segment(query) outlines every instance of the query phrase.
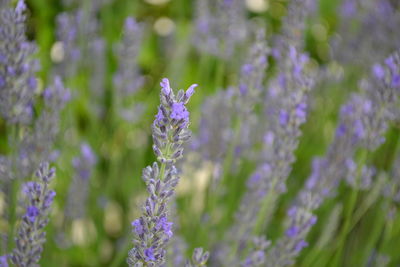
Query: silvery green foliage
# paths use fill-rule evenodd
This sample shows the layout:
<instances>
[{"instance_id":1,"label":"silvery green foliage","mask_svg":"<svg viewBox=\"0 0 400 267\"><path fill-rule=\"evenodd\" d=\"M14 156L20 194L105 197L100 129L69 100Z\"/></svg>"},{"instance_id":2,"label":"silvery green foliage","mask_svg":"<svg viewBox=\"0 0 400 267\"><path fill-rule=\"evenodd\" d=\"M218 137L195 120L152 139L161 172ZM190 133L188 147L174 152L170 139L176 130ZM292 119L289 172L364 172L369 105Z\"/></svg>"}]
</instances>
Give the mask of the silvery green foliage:
<instances>
[{"instance_id":1,"label":"silvery green foliage","mask_svg":"<svg viewBox=\"0 0 400 267\"><path fill-rule=\"evenodd\" d=\"M55 77L52 84L43 91L44 106L39 116L35 122L32 130L25 135L18 148L18 154L19 158L18 162L19 166L16 169L20 172L15 176L22 178L24 178L34 171L35 167L39 165L40 161L44 160L48 161L52 160L53 146L55 140L59 132L60 114L65 105L70 100L70 93L69 89L65 88L63 83L59 77Z\"/></svg>"},{"instance_id":2,"label":"silvery green foliage","mask_svg":"<svg viewBox=\"0 0 400 267\"><path fill-rule=\"evenodd\" d=\"M97 161L96 156L89 145L86 143L82 143L80 147L80 155L74 158L72 162L75 172L74 176L69 189L68 197L65 209L65 214L68 219L72 220L77 219L84 218L86 214L86 208L87 200L89 192L89 186L90 178L92 174L92 170Z\"/></svg>"},{"instance_id":3,"label":"silvery green foliage","mask_svg":"<svg viewBox=\"0 0 400 267\"><path fill-rule=\"evenodd\" d=\"M248 31L245 5L245 1L239 0L197 0L197 5L195 9L196 14L195 25L195 30L193 40L195 47L202 52L210 54L225 59L229 58L235 50L236 47L245 41Z\"/></svg>"},{"instance_id":4,"label":"silvery green foliage","mask_svg":"<svg viewBox=\"0 0 400 267\"><path fill-rule=\"evenodd\" d=\"M143 110L143 106L139 104L133 105L133 98L136 93L144 84L144 77L140 75L137 59L139 54L139 50L142 43L144 27L143 24L136 22L134 18L128 17L125 21L123 36L121 42L116 46L115 53L119 63L117 71L113 79L115 90L114 98L115 100L115 106L120 117L130 122L134 122L140 117Z\"/></svg>"},{"instance_id":5,"label":"silvery green foliage","mask_svg":"<svg viewBox=\"0 0 400 267\"><path fill-rule=\"evenodd\" d=\"M192 256L191 260L187 260L184 266L187 267L197 267L206 266L209 256L209 252L204 252L202 248L195 248Z\"/></svg>"},{"instance_id":6,"label":"silvery green foliage","mask_svg":"<svg viewBox=\"0 0 400 267\"><path fill-rule=\"evenodd\" d=\"M16 246L10 256L11 262L17 266L26 267L37 266L43 250L43 245L46 240L46 234L44 231L44 227L49 223L49 215L52 203L56 193L48 187L55 174L55 170L49 167L49 163L42 163L36 173L37 181L28 182L23 185L23 194L25 199L23 207L25 211L19 226L17 237L15 238Z\"/></svg>"},{"instance_id":7,"label":"silvery green foliage","mask_svg":"<svg viewBox=\"0 0 400 267\"><path fill-rule=\"evenodd\" d=\"M399 80L400 74L400 54L396 52L385 60L385 65L374 65L371 77L362 83L362 91L351 96L348 102L342 106L338 125L334 139L329 148L325 157L314 159L312 174L301 191L295 204L289 209L286 224L286 235L279 239L268 255L272 260L269 266L285 266L293 264L294 260L307 244L305 238L312 226L317 221L313 213L322 203L325 198L333 193L342 178L346 177L348 170L345 163L354 156L356 149L361 148L374 150L385 141L383 137L390 122L394 120L393 113L398 107L399 102L400 86ZM360 170L354 179L355 187L359 188L363 183L362 168L357 168Z\"/></svg>"},{"instance_id":8,"label":"silvery green foliage","mask_svg":"<svg viewBox=\"0 0 400 267\"><path fill-rule=\"evenodd\" d=\"M159 163L155 162L143 170L143 180L145 181L149 195L143 207L143 215L138 219L132 222L133 230L135 236L133 240L134 246L130 251L127 261L130 266L159 266L165 263L166 251L166 246L173 235L172 230L172 223L169 218L168 204L171 198L174 194L175 188L179 181L178 171L175 166L176 161L183 156L183 143L187 141L190 137L190 131L188 130L189 120L189 113L185 106L194 92L194 88L198 85L192 85L185 93L182 89L175 95L169 84L168 79L164 78L161 83L162 90L160 96L161 105L158 108L158 112L152 125L153 149Z\"/></svg>"},{"instance_id":9,"label":"silvery green foliage","mask_svg":"<svg viewBox=\"0 0 400 267\"><path fill-rule=\"evenodd\" d=\"M397 33L400 25L400 15L395 4L389 0L375 0L369 1L361 0L344 0L340 6L340 10L341 17L338 31L338 35L333 38L332 43L333 58L344 64L354 64L360 67L366 66L382 60L388 54L400 47L400 38Z\"/></svg>"},{"instance_id":10,"label":"silvery green foliage","mask_svg":"<svg viewBox=\"0 0 400 267\"><path fill-rule=\"evenodd\" d=\"M25 33L26 24L26 16L25 14L26 6L23 0L20 0L14 9L5 4L0 7L0 115L9 123L14 124L21 123L26 124L30 122L32 118L32 112L33 98L37 84L35 76L38 66L36 61L32 57L36 49L35 45L27 40Z\"/></svg>"}]
</instances>

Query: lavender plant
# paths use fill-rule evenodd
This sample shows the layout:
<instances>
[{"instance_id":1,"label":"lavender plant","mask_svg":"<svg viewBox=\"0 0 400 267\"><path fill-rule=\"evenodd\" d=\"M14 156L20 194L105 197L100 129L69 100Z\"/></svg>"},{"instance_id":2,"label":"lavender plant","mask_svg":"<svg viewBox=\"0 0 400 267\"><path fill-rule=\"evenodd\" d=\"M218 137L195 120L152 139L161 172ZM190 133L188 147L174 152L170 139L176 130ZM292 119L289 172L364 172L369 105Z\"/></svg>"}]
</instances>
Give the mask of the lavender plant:
<instances>
[{"instance_id":1,"label":"lavender plant","mask_svg":"<svg viewBox=\"0 0 400 267\"><path fill-rule=\"evenodd\" d=\"M189 20L191 2L160 0L131 1L93 0L87 1L63 0L61 5L40 1L29 1L31 19L27 22L25 1L0 0L0 256L0 266L25 266L54 265L53 258L67 266L119 266L126 256L129 266L291 266L397 266L400 260L396 247L399 237L399 184L398 180L400 60L398 52L383 60L388 53L398 48L399 3L393 0L369 0L317 1L300 1L195 0L194 21ZM204 83L199 101L189 103L195 111L201 104L201 113L194 112L190 122L194 124L195 138L190 145L188 102L196 85L174 93L167 79L161 81L160 105L149 133L136 122L149 120L138 97L152 99L154 91L147 87L163 73L178 73L180 80L196 76ZM46 239L44 234L54 196L49 184L54 172L45 164L39 168L37 181L26 181L42 161L50 161L60 167L59 177L73 175L71 183L57 182L57 194L68 196L54 210L54 231L49 231L59 248L54 249L48 243L45 259L40 259ZM147 147L151 133L157 161L142 171L147 191L142 195L135 180L128 179L130 170L150 160ZM63 229L72 229L73 240L97 240L74 247L63 237ZM329 72L320 72L333 66L341 73L340 78L328 85ZM44 69L35 77L38 68L35 43ZM74 145L81 143L80 151L69 165ZM181 44L188 41L201 53L200 63L190 46ZM331 38L332 59L323 55ZM199 244L210 249L211 254L198 247L188 258L188 252ZM133 231L133 248L128 252L127 239ZM132 221L132 229L124 230L132 216L139 218ZM160 34L160 29L175 33L166 37ZM191 153L180 162L185 148ZM62 80L74 90L71 94L64 86ZM121 31L115 28L126 18ZM141 21L152 24L154 29L136 21ZM72 94L74 100L63 110ZM61 131L65 140L55 139ZM144 203L138 210L133 203ZM56 28L55 41L50 35ZM97 179L90 179L94 171Z\"/></svg>"},{"instance_id":2,"label":"lavender plant","mask_svg":"<svg viewBox=\"0 0 400 267\"><path fill-rule=\"evenodd\" d=\"M60 129L60 114L64 107L71 97L69 89L64 87L63 83L59 77L55 77L52 85L45 89L42 94L44 102L44 106L42 111L36 121L32 130L25 135L18 147L19 157L18 177L24 178L25 177L34 171L35 168L42 160L51 161L55 151L53 146Z\"/></svg>"},{"instance_id":3,"label":"lavender plant","mask_svg":"<svg viewBox=\"0 0 400 267\"><path fill-rule=\"evenodd\" d=\"M395 34L400 23L400 16L396 8L396 4L387 0L364 1L352 0L346 0L341 3L339 15L340 14L341 18L337 36L332 41L333 58L344 64L353 64L360 67L367 66L376 62L383 60L386 55L397 49L400 45L400 38ZM376 51L376 53L370 53L370 51ZM365 34L367 31L369 34ZM391 38L386 37L391 36Z\"/></svg>"},{"instance_id":4,"label":"lavender plant","mask_svg":"<svg viewBox=\"0 0 400 267\"><path fill-rule=\"evenodd\" d=\"M0 6L0 99L0 115L12 124L25 124L30 122L32 118L32 112L33 98L37 84L34 74L38 68L37 62L33 58L36 48L34 44L27 40L25 33L26 9L25 1L20 0L14 9L8 5Z\"/></svg>"},{"instance_id":5,"label":"lavender plant","mask_svg":"<svg viewBox=\"0 0 400 267\"><path fill-rule=\"evenodd\" d=\"M51 206L56 193L48 187L55 174L54 168L49 168L49 163L42 163L36 173L37 181L27 182L23 187L23 193L26 200L23 206L25 212L19 225L17 237L15 238L16 246L9 258L10 258L11 262L17 266L39 266L39 261L43 250L43 246L46 240L46 232L44 232L44 227L49 223L49 214L51 210Z\"/></svg>"},{"instance_id":6,"label":"lavender plant","mask_svg":"<svg viewBox=\"0 0 400 267\"><path fill-rule=\"evenodd\" d=\"M273 57L278 58L286 56L283 54L289 52L289 47L292 46L298 49L302 50L304 46L304 33L306 26L306 21L309 16L315 11L316 7L315 0L307 0L303 1L299 0L294 0L289 2L288 7L288 14L284 17L281 31L274 39L274 45L272 51Z\"/></svg>"},{"instance_id":7,"label":"lavender plant","mask_svg":"<svg viewBox=\"0 0 400 267\"><path fill-rule=\"evenodd\" d=\"M187 260L187 261L184 266L187 267L196 267L205 266L207 261L209 257L209 253L208 252L204 252L202 248L195 248L191 260Z\"/></svg>"},{"instance_id":8,"label":"lavender plant","mask_svg":"<svg viewBox=\"0 0 400 267\"><path fill-rule=\"evenodd\" d=\"M333 141L329 149L326 157L315 161L313 171L304 188L299 194L297 201L288 212L286 235L278 240L276 246L272 248L268 255L272 260L270 266L284 266L292 264L301 251L308 244L304 239L317 219L313 213L321 204L326 197L333 193L341 178L346 176L346 160L353 157L357 148L376 149L384 140L382 135L386 132L388 123L394 119L392 115L394 110L398 108L399 86L396 82L399 72L399 56L398 52L385 59L385 67L376 64L371 78L362 83L363 89L362 93L352 96L348 102L342 107L340 121ZM361 176L364 160L363 158L357 168L356 185L361 184L365 176Z\"/></svg>"},{"instance_id":9,"label":"lavender plant","mask_svg":"<svg viewBox=\"0 0 400 267\"><path fill-rule=\"evenodd\" d=\"M196 48L203 52L226 59L233 53L238 45L244 42L247 34L247 21L244 1L236 0L220 0L216 1L202 0L198 0L197 5L195 10L197 14L195 23L196 25L193 41Z\"/></svg>"},{"instance_id":10,"label":"lavender plant","mask_svg":"<svg viewBox=\"0 0 400 267\"><path fill-rule=\"evenodd\" d=\"M68 198L65 210L65 214L68 219L72 220L77 219L84 218L86 214L86 208L87 200L89 192L89 180L92 174L92 170L96 162L96 157L90 146L86 143L82 143L80 147L80 153L79 157L75 157L72 162L72 164L75 170L75 175L70 186L69 191Z\"/></svg>"},{"instance_id":11,"label":"lavender plant","mask_svg":"<svg viewBox=\"0 0 400 267\"><path fill-rule=\"evenodd\" d=\"M183 154L182 144L190 138L190 131L188 130L189 120L189 113L185 106L194 92L195 84L189 87L189 89L185 92L181 89L176 96L170 86L168 79L164 78L160 84L162 88L160 96L161 105L158 108L158 112L152 126L152 134L154 143L153 148L155 154L161 165L155 163L151 166L146 167L143 172L143 179L147 185L147 190L150 195L147 199L143 208L143 215L138 219L132 222L133 230L135 237L133 241L135 247L130 250L128 260L129 266L159 266L165 262L166 251L166 247L173 234L171 230L172 224L169 220L168 207L169 200L174 194L175 188L179 181L178 172L174 164Z\"/></svg>"},{"instance_id":12,"label":"lavender plant","mask_svg":"<svg viewBox=\"0 0 400 267\"><path fill-rule=\"evenodd\" d=\"M119 66L113 80L116 91L115 97L115 105L118 109L118 115L129 122L133 122L137 120L143 111L143 106L137 104L133 106L132 99L139 88L143 87L144 81L144 77L140 75L137 63L137 59L143 36L144 26L136 21L133 17L128 17L125 21L123 37L122 41L116 47L115 53L118 59Z\"/></svg>"},{"instance_id":13,"label":"lavender plant","mask_svg":"<svg viewBox=\"0 0 400 267\"><path fill-rule=\"evenodd\" d=\"M228 238L227 243L231 245L229 255L221 254L223 260L226 265L232 264L248 253L249 243L253 236L261 234L263 229L273 214L275 202L281 194L285 192L286 188L286 180L290 172L292 163L295 161L294 152L298 144L298 139L301 134L300 127L306 120L307 108L307 98L312 85L312 80L306 73L304 67L308 60L306 56L298 53L294 47L292 47L287 63L278 79L284 82L271 82L272 87L271 90L276 90L281 96L273 101L281 101L275 106L277 110L270 110L270 125L267 130L265 136L263 149L261 155L263 159L259 164L247 183L247 190L240 205L232 228L228 233ZM226 262L227 258L233 260L232 262ZM233 255L237 257L239 259L232 259ZM277 88L273 86L281 86Z\"/></svg>"}]
</instances>

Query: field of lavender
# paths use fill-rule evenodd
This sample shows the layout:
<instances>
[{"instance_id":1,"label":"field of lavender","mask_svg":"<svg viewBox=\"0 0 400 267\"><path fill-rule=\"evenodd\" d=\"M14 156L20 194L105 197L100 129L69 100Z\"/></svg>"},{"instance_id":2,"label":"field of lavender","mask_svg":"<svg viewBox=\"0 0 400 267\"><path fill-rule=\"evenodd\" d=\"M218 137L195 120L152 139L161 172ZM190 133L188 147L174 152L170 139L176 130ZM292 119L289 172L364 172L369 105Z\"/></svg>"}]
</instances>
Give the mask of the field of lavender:
<instances>
[{"instance_id":1,"label":"field of lavender","mask_svg":"<svg viewBox=\"0 0 400 267\"><path fill-rule=\"evenodd\" d=\"M0 267L66 266L259 267L301 266L306 267L373 267L400 266L400 2L395 0L30 0L0 0Z\"/></svg>"}]
</instances>

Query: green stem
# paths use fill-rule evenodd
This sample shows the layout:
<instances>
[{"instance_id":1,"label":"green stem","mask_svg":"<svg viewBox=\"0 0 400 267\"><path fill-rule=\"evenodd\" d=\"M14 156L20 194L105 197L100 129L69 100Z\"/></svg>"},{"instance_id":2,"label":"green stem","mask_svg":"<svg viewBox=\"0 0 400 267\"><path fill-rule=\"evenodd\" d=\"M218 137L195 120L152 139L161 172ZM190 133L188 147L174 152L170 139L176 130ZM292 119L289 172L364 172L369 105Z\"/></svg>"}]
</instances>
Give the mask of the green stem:
<instances>
[{"instance_id":1,"label":"green stem","mask_svg":"<svg viewBox=\"0 0 400 267\"><path fill-rule=\"evenodd\" d=\"M224 86L224 80L225 62L223 60L219 60L217 64L216 74L215 79L215 88L217 89Z\"/></svg>"},{"instance_id":2,"label":"green stem","mask_svg":"<svg viewBox=\"0 0 400 267\"><path fill-rule=\"evenodd\" d=\"M275 194L274 189L279 179L275 178L272 181L271 185L271 189L263 199L261 203L260 211L259 211L256 223L253 232L255 234L260 234L263 229L267 223L267 221L273 211L273 206L271 209L271 205L275 202L277 198L277 194Z\"/></svg>"},{"instance_id":3,"label":"green stem","mask_svg":"<svg viewBox=\"0 0 400 267\"><path fill-rule=\"evenodd\" d=\"M352 219L353 211L356 205L359 192L359 190L353 187L349 198L345 215L345 219L344 224L338 238L338 246L337 251L333 259L332 266L341 266L340 262L342 258L346 238L350 231L352 223ZM362 172L362 168L366 161L368 154L367 150L363 150L358 165L357 172L355 180L356 186L360 183Z\"/></svg>"},{"instance_id":4,"label":"green stem","mask_svg":"<svg viewBox=\"0 0 400 267\"><path fill-rule=\"evenodd\" d=\"M208 200L207 210L209 210L213 215L210 217L215 218L216 214L216 210L215 208L217 204L218 197L217 193L221 191L221 187L225 184L225 180L226 180L230 173L229 171L233 161L234 155L234 150L237 144L240 137L241 121L239 118L236 123L236 125L234 129L234 136L233 140L230 144L229 148L228 148L226 156L223 163L222 170L223 171L221 179L214 190L213 191L212 184L213 186L212 181L209 185L208 192L208 196L209 202Z\"/></svg>"},{"instance_id":5,"label":"green stem","mask_svg":"<svg viewBox=\"0 0 400 267\"><path fill-rule=\"evenodd\" d=\"M125 257L126 259L129 250L130 240L131 239L128 239L120 251L110 265L110 267L115 267L119 266L124 259ZM161 163L159 176L161 181L162 180L165 179L164 178L167 165L165 162L163 163ZM172 145L172 141L171 143L170 138L168 138L168 143L167 143L166 147L165 154L164 154L167 159L170 157L170 150ZM147 266L146 262L145 265L143 266Z\"/></svg>"},{"instance_id":6,"label":"green stem","mask_svg":"<svg viewBox=\"0 0 400 267\"><path fill-rule=\"evenodd\" d=\"M19 177L11 177L7 184L8 186L8 192L5 193L8 194L7 200L8 199L9 214L8 223L9 221L8 242L8 251L11 251L13 246L14 240L14 234L16 222L17 196L19 185ZM19 126L17 125L12 128L12 134L11 138L12 138L11 144L16 150L17 146L19 137ZM16 174L18 170L17 165L17 158L15 154L12 154L12 174Z\"/></svg>"}]
</instances>

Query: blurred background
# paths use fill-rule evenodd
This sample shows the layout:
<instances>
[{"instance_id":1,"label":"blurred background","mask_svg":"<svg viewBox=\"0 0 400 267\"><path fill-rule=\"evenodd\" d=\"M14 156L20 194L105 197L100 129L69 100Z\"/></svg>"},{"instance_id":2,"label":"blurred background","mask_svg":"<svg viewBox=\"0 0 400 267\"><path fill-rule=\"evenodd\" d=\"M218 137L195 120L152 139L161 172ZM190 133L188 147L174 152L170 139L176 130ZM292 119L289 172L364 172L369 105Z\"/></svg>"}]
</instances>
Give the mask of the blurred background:
<instances>
[{"instance_id":1,"label":"blurred background","mask_svg":"<svg viewBox=\"0 0 400 267\"><path fill-rule=\"evenodd\" d=\"M61 75L72 96L60 113L58 133L53 145L57 175L53 185L57 193L47 232L47 240L41 261L41 266L126 266L127 251L132 247L131 222L141 214L141 205L147 196L145 186L141 178L142 169L156 160L152 149L151 126L159 104L160 80L167 76L175 90L185 89L195 82L199 85L188 106L191 116L190 129L197 135L201 126L202 106L208 97L237 84L241 66L247 55L246 48L255 40L247 37L235 52L225 58L205 52L197 38L203 38L196 33L197 1L183 0L27 0L27 34L29 39L36 41L41 69L38 73L38 86L36 95L41 95L56 75ZM400 21L397 0L389 1L396 9L393 21L387 22L383 16L370 17L371 8L353 10L340 0L318 0L305 20L304 49L311 57L311 65L322 69L312 95L309 118L302 128L303 133L296 154L296 160L287 183L288 190L278 202L276 211L266 234L272 240L277 239L283 232L282 221L290 204L310 173L313 158L324 154L334 135L340 108L352 92L357 91L360 78L369 74L371 65L399 47L397 27ZM180 233L188 245L187 256L195 246L211 250L208 215L205 205L208 185L218 169L214 161L200 159L196 152L196 144L190 143L186 151L181 180L177 191L176 218ZM384 222L376 219L399 209L397 204L390 203L383 205L378 199L366 212L346 240L345 266L367 266L378 248L391 258L391 266L400 266L400 221L398 215L394 215L390 233L383 231ZM319 221L309 235L309 244L317 244L304 249L296 266L328 266L330 243L342 219L343 199L350 190L342 184L336 196L327 200L318 212ZM283 18L287 15L288 0L244 0L247 20L263 26L268 40L280 32ZM229 226L245 189L245 182L254 169L256 160L244 158L238 170L230 174L237 181L236 190L224 197L220 208L226 210L226 218L211 226L219 237ZM370 158L376 168L389 172L398 153L396 148L400 132L399 125L391 125L387 134L387 141ZM139 84L132 94L116 94L121 64L124 58L132 60ZM7 154L9 149L7 123L0 120L0 153ZM134 30L131 54L119 50L124 39L124 27ZM79 51L70 50L69 40L79 47ZM277 64L272 56L268 61L272 69ZM361 192L360 203L371 193ZM127 16L135 19L131 26L126 20ZM266 80L275 73L268 68ZM6 222L2 222L3 229L7 229ZM78 176L87 177L79 182Z\"/></svg>"}]
</instances>

